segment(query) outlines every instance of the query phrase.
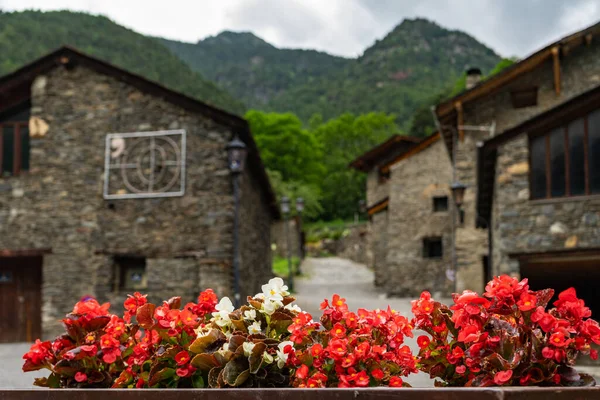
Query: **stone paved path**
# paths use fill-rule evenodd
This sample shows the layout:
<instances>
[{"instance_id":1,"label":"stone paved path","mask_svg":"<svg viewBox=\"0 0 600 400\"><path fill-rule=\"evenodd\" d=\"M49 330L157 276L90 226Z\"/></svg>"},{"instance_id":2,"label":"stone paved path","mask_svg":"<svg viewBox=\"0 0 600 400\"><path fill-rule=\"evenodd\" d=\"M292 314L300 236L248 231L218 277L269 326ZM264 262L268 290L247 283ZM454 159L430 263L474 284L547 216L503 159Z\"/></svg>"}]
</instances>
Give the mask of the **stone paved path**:
<instances>
[{"instance_id":1,"label":"stone paved path","mask_svg":"<svg viewBox=\"0 0 600 400\"><path fill-rule=\"evenodd\" d=\"M12 343L10 344L0 344L0 388L33 388L32 384L35 378L49 375L48 371L44 372L38 371L25 374L21 371L22 363L23 365L22 355L27 352L30 346L29 344L19 343Z\"/></svg>"},{"instance_id":2,"label":"stone paved path","mask_svg":"<svg viewBox=\"0 0 600 400\"><path fill-rule=\"evenodd\" d=\"M320 314L320 304L324 298L331 298L332 294L336 293L345 298L351 310L355 310L359 307L369 309L385 308L389 305L406 317L412 317L410 299L400 298L387 299L385 294L375 288L373 284L374 277L373 272L363 265L344 259L332 257L333 258L307 258L302 265L303 278L298 278L295 287L297 302L301 308L309 312L314 316ZM413 387L433 387L433 382L427 374L419 373L406 379ZM418 349L415 338L407 338L407 343L415 353Z\"/></svg>"}]
</instances>

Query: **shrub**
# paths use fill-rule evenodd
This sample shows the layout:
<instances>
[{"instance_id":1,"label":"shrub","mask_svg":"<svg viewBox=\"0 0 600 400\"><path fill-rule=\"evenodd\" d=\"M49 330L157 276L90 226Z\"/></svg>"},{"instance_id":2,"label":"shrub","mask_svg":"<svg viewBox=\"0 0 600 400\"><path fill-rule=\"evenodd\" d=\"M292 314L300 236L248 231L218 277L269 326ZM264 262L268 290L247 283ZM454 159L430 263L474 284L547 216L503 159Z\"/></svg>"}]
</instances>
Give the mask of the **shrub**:
<instances>
[{"instance_id":1,"label":"shrub","mask_svg":"<svg viewBox=\"0 0 600 400\"><path fill-rule=\"evenodd\" d=\"M321 318L321 324L313 322L311 316L306 313L300 313L288 329L292 334L291 339L296 349L295 357L290 358L289 363L296 367L292 385L296 387L310 388L327 387L405 386L402 377L416 371L415 360L409 347L403 344L405 336L412 337L412 327L407 319L390 309L370 311L360 308L357 313L349 311L344 299L334 294L331 304L327 299L322 303L321 308L324 312Z\"/></svg>"},{"instance_id":2,"label":"shrub","mask_svg":"<svg viewBox=\"0 0 600 400\"><path fill-rule=\"evenodd\" d=\"M291 334L286 330L300 311L280 278L275 278L263 287L263 292L248 300L248 304L236 310L226 296L217 305L217 297L210 289L200 294L197 303L186 304L182 310L180 297L173 298L159 306L147 302L146 296L137 293L125 300L125 315L121 318L108 312L109 304L101 305L94 299L77 303L72 313L63 320L67 333L50 342L36 342L25 356L24 372L47 368L52 372L48 378L36 379L34 385L50 387L105 387L124 388L165 387L238 387L289 386L289 368L285 366L288 354L293 353L292 342L286 341Z\"/></svg>"},{"instance_id":3,"label":"shrub","mask_svg":"<svg viewBox=\"0 0 600 400\"><path fill-rule=\"evenodd\" d=\"M419 337L419 369L441 380L440 386L489 386L498 385L577 386L594 384L593 378L584 374L579 374L572 368L579 353L588 354L595 360L599 354L589 346L593 343L600 344L600 328L597 322L589 318L591 313L582 300L578 299L573 288L560 293L551 310L545 310L555 292L551 289L534 292L530 290L526 279L519 281L506 275L495 278L488 283L483 297L469 290L453 295L454 305L449 308L431 298L429 292L423 292L418 300L413 301L414 326L430 334Z\"/></svg>"}]
</instances>

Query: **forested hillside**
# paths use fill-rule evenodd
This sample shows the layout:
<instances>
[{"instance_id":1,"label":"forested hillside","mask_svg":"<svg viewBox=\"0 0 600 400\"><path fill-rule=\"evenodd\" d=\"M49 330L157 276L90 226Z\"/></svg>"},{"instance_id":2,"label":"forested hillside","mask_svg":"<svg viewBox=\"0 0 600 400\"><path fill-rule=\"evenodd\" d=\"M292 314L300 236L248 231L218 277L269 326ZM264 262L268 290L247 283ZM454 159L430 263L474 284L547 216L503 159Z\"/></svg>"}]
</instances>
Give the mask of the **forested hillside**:
<instances>
[{"instance_id":1,"label":"forested hillside","mask_svg":"<svg viewBox=\"0 0 600 400\"><path fill-rule=\"evenodd\" d=\"M104 17L66 11L50 12L29 11L5 13L0 11L0 75L3 75L63 45L68 45L150 79L160 82L166 86L235 113L243 113L245 108L243 104L232 97L225 91L203 77L154 39L137 33L121 26Z\"/></svg>"},{"instance_id":2,"label":"forested hillside","mask_svg":"<svg viewBox=\"0 0 600 400\"><path fill-rule=\"evenodd\" d=\"M172 51L196 69L245 102L249 108L280 112L294 112L305 123L317 112L326 120L350 111L354 113L383 112L396 114L398 125L405 130L409 128L412 114L433 96L447 88L451 88L467 67L477 66L487 73L501 60L498 55L466 33L448 30L426 19L415 19L404 21L385 37L370 47L358 59L345 59L314 51L278 49L250 33L225 32L193 44L169 41L163 41Z\"/></svg>"}]
</instances>

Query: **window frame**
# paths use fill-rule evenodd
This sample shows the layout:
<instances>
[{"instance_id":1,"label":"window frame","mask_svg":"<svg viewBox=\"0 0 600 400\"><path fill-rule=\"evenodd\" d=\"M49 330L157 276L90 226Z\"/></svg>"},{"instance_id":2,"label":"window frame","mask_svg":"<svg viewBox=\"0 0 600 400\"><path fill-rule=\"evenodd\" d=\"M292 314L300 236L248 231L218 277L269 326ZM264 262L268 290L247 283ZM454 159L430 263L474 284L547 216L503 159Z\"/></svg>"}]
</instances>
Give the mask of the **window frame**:
<instances>
[{"instance_id":1,"label":"window frame","mask_svg":"<svg viewBox=\"0 0 600 400\"><path fill-rule=\"evenodd\" d=\"M29 170L22 170L22 135L25 131L22 127L28 128L28 121L10 121L8 122L0 122L0 177L4 177L3 163L4 149L3 145L4 135L4 126L12 126L14 130L13 159L13 170L10 176L18 176Z\"/></svg>"},{"instance_id":2,"label":"window frame","mask_svg":"<svg viewBox=\"0 0 600 400\"><path fill-rule=\"evenodd\" d=\"M586 198L600 195L597 193L591 193L590 182L589 151L589 125L588 121L589 115L597 111L599 109L591 109L583 113L564 119L557 123L544 127L544 131L533 131L528 136L528 182L530 191L529 196L529 201L568 200L582 198ZM580 118L583 120L583 151L585 180L584 184L585 194L571 195L570 168L570 149L568 129L569 125ZM556 129L562 129L564 145L563 149L564 153L565 173L565 194L562 196L552 196L551 154L550 136ZM533 184L532 157L532 140L543 137L545 148L545 164L546 192L545 197L534 197L531 189Z\"/></svg>"},{"instance_id":3,"label":"window frame","mask_svg":"<svg viewBox=\"0 0 600 400\"><path fill-rule=\"evenodd\" d=\"M422 258L426 260L442 260L444 257L444 248L443 237L439 236L434 236L430 237L426 237L422 238ZM439 256L432 256L426 255L430 253L428 250L430 249L430 243L437 242L439 241L441 251Z\"/></svg>"},{"instance_id":4,"label":"window frame","mask_svg":"<svg viewBox=\"0 0 600 400\"><path fill-rule=\"evenodd\" d=\"M141 256L117 255L113 257L114 272L116 280L115 289L116 292L120 292L136 290L147 290L148 286L148 258ZM143 269L142 283L137 287L126 284L128 283L126 278L127 272L139 268Z\"/></svg>"},{"instance_id":5,"label":"window frame","mask_svg":"<svg viewBox=\"0 0 600 400\"><path fill-rule=\"evenodd\" d=\"M436 196L432 196L432 208L434 213L445 213L449 212L449 207L450 209L449 202L449 197L446 195L438 195ZM445 199L445 209L441 210L437 210L436 207L436 200L439 199Z\"/></svg>"}]
</instances>

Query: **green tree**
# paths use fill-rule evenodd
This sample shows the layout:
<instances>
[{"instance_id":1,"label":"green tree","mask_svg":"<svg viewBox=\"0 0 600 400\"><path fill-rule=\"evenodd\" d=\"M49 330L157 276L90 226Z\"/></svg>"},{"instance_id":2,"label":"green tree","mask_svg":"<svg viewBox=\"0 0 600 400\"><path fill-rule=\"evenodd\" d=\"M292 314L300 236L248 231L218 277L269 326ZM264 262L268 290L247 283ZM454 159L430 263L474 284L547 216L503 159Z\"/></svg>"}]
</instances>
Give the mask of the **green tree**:
<instances>
[{"instance_id":1,"label":"green tree","mask_svg":"<svg viewBox=\"0 0 600 400\"><path fill-rule=\"evenodd\" d=\"M321 202L323 209L321 216L323 220L350 219L357 210L359 200L364 198L366 175L348 168L348 164L359 155L397 133L397 127L395 123L395 116L382 113L371 113L358 116L351 114L346 114L322 124L312 131L323 147L323 156L322 163L326 171L325 177L321 183Z\"/></svg>"},{"instance_id":2,"label":"green tree","mask_svg":"<svg viewBox=\"0 0 600 400\"><path fill-rule=\"evenodd\" d=\"M255 140L260 151L261 157L267 169L279 172L284 181L293 181L317 184L325 171L320 163L321 155L321 147L311 132L303 129L302 123L294 114L288 113L284 114L272 113L251 110L245 116L249 123Z\"/></svg>"}]
</instances>

